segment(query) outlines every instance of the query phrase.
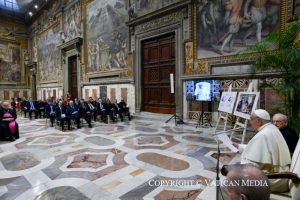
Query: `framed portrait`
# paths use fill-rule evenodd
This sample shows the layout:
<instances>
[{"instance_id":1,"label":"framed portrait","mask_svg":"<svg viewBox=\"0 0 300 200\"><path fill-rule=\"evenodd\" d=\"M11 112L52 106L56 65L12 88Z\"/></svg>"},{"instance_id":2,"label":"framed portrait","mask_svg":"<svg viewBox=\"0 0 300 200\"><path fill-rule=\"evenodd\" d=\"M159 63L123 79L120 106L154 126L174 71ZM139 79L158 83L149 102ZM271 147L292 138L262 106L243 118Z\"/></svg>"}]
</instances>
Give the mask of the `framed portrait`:
<instances>
[{"instance_id":1,"label":"framed portrait","mask_svg":"<svg viewBox=\"0 0 300 200\"><path fill-rule=\"evenodd\" d=\"M236 103L234 111L234 115L244 118L249 120L251 114L256 108L260 92L240 92Z\"/></svg>"},{"instance_id":2,"label":"framed portrait","mask_svg":"<svg viewBox=\"0 0 300 200\"><path fill-rule=\"evenodd\" d=\"M237 92L222 92L218 109L218 111L225 112L231 114L232 114L234 107L235 101L237 96Z\"/></svg>"},{"instance_id":3,"label":"framed portrait","mask_svg":"<svg viewBox=\"0 0 300 200\"><path fill-rule=\"evenodd\" d=\"M272 1L259 0L231 1L225 1L219 0L213 1L197 0L196 9L195 37L197 46L195 53L198 59L205 59L223 56L235 55L242 51L251 45L262 40L266 36L268 35L280 26L285 26L279 22L285 22L280 18L285 17L280 10L285 9L281 4L286 0Z\"/></svg>"}]
</instances>

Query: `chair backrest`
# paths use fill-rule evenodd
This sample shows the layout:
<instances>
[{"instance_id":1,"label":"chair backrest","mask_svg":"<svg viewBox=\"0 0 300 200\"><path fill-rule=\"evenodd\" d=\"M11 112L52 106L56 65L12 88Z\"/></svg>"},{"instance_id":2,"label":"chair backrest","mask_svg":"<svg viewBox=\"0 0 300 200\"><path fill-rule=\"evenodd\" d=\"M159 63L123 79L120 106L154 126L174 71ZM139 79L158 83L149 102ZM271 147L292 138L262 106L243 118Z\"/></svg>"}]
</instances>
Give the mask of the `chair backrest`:
<instances>
[{"instance_id":1,"label":"chair backrest","mask_svg":"<svg viewBox=\"0 0 300 200\"><path fill-rule=\"evenodd\" d=\"M290 171L298 175L299 178L300 176L300 139L299 139L293 155L291 164ZM290 180L290 192L293 200L300 200L300 187L299 183L298 185L293 184Z\"/></svg>"}]
</instances>

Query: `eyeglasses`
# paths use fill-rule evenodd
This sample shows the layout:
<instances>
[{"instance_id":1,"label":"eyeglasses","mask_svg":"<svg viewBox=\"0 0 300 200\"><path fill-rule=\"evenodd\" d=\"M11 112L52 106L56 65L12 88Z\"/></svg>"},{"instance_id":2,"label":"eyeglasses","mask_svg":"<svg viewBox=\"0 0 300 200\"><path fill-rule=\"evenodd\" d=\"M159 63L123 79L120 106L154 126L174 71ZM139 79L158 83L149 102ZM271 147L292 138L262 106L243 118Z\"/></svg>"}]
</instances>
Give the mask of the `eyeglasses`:
<instances>
[{"instance_id":1,"label":"eyeglasses","mask_svg":"<svg viewBox=\"0 0 300 200\"><path fill-rule=\"evenodd\" d=\"M282 123L284 121L280 120L273 120L273 123Z\"/></svg>"}]
</instances>

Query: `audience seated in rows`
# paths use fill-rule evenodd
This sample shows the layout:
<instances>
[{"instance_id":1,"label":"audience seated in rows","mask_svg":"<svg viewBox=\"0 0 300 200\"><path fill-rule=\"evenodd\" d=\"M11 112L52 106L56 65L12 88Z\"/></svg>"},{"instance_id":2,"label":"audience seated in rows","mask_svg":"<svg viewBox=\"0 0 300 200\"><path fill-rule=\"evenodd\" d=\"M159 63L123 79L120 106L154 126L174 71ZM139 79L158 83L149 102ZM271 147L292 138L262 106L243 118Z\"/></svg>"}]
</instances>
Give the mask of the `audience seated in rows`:
<instances>
[{"instance_id":1,"label":"audience seated in rows","mask_svg":"<svg viewBox=\"0 0 300 200\"><path fill-rule=\"evenodd\" d=\"M92 126L91 120L95 121L99 120L105 123L109 123L108 119L109 120L115 122L120 118L121 121L123 121L125 116L128 116L128 120L132 120L131 119L129 108L123 98L119 104L116 99L112 104L109 98L104 99L98 98L98 100L94 100L91 96L86 102L84 99L80 99L80 101L76 98L74 98L74 101L68 100L56 99L52 97L45 101L40 101L42 100L35 101L30 97L28 101L26 98L20 99L16 102L14 97L9 105L13 108L18 106L16 105L19 104L19 110L23 113L25 118L28 117L31 121L32 119L45 118L50 119L50 125L52 128L57 120L63 131L65 130L65 125L67 125L68 129L71 129L72 122L76 123L78 129L79 127L80 129L82 121L79 119L84 119L90 129ZM17 109L11 109L15 111Z\"/></svg>"}]
</instances>

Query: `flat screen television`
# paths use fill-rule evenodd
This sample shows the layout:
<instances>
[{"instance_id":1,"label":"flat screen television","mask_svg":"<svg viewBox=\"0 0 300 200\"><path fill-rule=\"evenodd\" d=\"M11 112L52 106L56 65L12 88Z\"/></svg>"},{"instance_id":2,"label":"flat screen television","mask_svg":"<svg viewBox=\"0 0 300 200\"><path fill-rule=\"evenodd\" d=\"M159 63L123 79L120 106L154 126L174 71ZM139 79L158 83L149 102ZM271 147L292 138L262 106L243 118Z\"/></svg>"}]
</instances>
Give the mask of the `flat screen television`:
<instances>
[{"instance_id":1,"label":"flat screen television","mask_svg":"<svg viewBox=\"0 0 300 200\"><path fill-rule=\"evenodd\" d=\"M200 101L219 101L220 97L220 82L217 80L192 80L190 81L186 81L186 92L187 100Z\"/></svg>"}]
</instances>

